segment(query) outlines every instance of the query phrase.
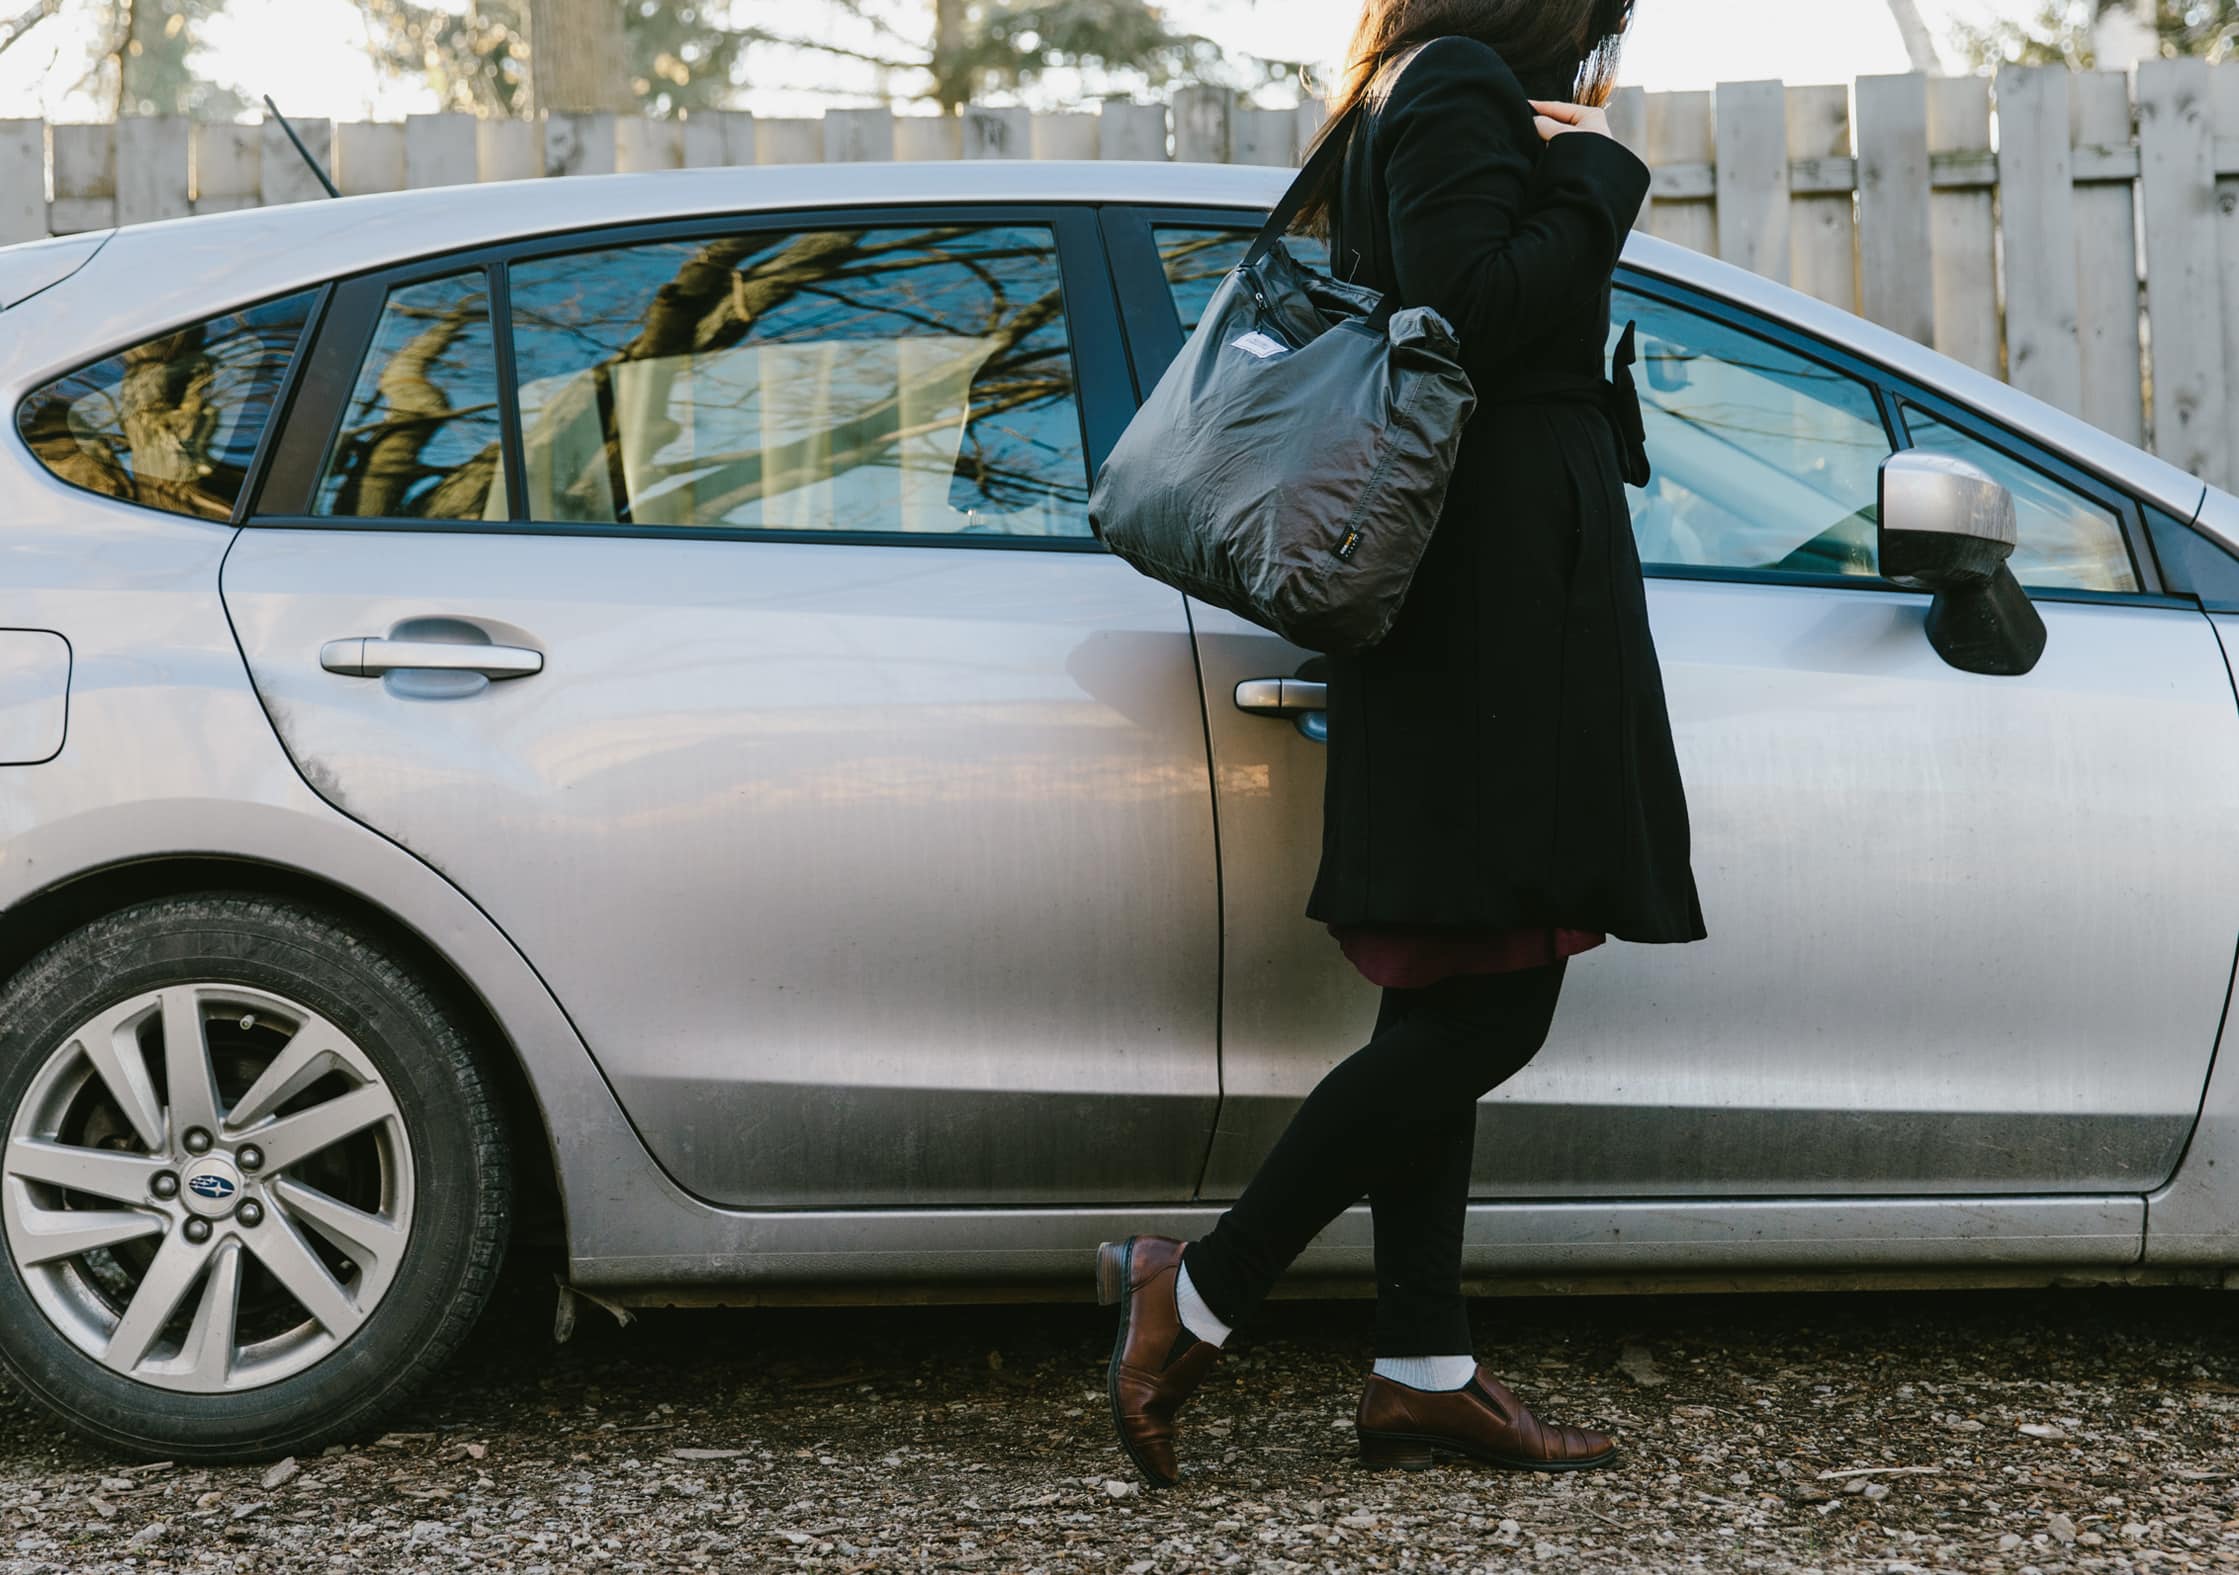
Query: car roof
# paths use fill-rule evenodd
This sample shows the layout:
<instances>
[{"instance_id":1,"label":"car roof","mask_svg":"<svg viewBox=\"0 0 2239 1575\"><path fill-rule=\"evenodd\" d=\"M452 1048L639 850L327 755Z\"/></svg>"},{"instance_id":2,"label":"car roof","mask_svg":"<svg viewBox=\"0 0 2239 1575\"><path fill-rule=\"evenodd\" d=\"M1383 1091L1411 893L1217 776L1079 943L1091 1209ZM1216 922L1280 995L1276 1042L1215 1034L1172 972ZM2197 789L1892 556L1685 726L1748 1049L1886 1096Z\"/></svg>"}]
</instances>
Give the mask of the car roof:
<instances>
[{"instance_id":1,"label":"car roof","mask_svg":"<svg viewBox=\"0 0 2239 1575\"><path fill-rule=\"evenodd\" d=\"M68 298L70 311L0 313L8 363L0 371L0 398L10 404L24 390L93 356L217 311L383 266L544 234L736 213L935 204L1100 203L1167 207L1268 208L1296 174L1285 167L1137 161L1066 161L1030 159L750 166L521 180L349 197L153 222L118 229L74 276L44 293L50 302ZM1628 237L1623 260L1630 266L1744 305L2009 422L2190 519L2207 490L2197 478L2068 414L1906 338L1763 276L1638 231Z\"/></svg>"}]
</instances>

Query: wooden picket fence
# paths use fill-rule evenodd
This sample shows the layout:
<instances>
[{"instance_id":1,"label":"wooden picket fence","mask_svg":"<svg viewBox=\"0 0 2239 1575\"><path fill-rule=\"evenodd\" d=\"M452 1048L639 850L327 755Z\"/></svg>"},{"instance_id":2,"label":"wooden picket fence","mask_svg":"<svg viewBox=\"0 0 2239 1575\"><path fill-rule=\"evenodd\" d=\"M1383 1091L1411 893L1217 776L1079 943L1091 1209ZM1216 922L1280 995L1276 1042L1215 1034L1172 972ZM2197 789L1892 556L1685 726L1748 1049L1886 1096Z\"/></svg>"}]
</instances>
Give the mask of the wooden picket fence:
<instances>
[{"instance_id":1,"label":"wooden picket fence","mask_svg":"<svg viewBox=\"0 0 2239 1575\"><path fill-rule=\"evenodd\" d=\"M1705 92L1620 92L1610 109L1615 128L1655 171L1645 230L1788 282L2012 382L2221 486L2239 484L2239 64L2154 60L2129 73L2008 68L1992 78L1865 77L1846 87L1740 81ZM1320 105L1260 110L1217 88L1183 87L1168 104L1107 103L1090 112L1054 114L976 107L953 119L844 108L807 120L722 112L669 120L558 114L530 122L432 114L396 123L297 123L346 194L537 176L725 165L995 157L1143 159L1292 164L1321 119ZM0 121L0 243L142 220L313 198L320 192L275 126L149 120L111 125Z\"/></svg>"}]
</instances>

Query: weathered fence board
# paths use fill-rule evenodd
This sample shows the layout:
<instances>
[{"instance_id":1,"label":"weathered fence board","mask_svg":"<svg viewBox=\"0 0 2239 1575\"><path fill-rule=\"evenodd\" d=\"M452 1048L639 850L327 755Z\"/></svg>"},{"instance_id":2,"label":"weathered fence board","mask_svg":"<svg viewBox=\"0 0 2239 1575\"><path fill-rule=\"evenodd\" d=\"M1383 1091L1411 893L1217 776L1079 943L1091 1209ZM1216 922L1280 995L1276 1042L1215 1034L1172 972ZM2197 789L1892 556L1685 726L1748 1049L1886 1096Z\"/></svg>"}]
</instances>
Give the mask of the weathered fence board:
<instances>
[{"instance_id":1,"label":"weathered fence board","mask_svg":"<svg viewBox=\"0 0 2239 1575\"><path fill-rule=\"evenodd\" d=\"M2102 153L2128 150L2131 122L2129 87L2125 72L2093 72L2076 75L2071 85L2071 128L2079 179L2072 196L2077 248L2077 290L2083 417L2130 442L2144 441L2137 243L2132 186L2128 179L2083 181L2084 166L2103 163Z\"/></svg>"},{"instance_id":2,"label":"weathered fence board","mask_svg":"<svg viewBox=\"0 0 2239 1575\"><path fill-rule=\"evenodd\" d=\"M1820 178L1803 181L1790 177L1790 283L1814 296L1849 311L1858 308L1857 234L1851 176L1847 170L1838 189L1827 178L1829 164L1849 160L1852 146L1850 92L1840 85L1789 88L1785 96L1786 138L1791 172L1803 167ZM1809 186L1809 194L1795 194Z\"/></svg>"},{"instance_id":3,"label":"weathered fence board","mask_svg":"<svg viewBox=\"0 0 2239 1575\"><path fill-rule=\"evenodd\" d=\"M1870 319L1923 343L1934 340L1935 304L1927 78L1918 75L1862 77L1855 84L1858 191L1857 227L1862 313Z\"/></svg>"},{"instance_id":4,"label":"weathered fence board","mask_svg":"<svg viewBox=\"0 0 2239 1575\"><path fill-rule=\"evenodd\" d=\"M2154 302L2163 309L2165 331L2154 336L2153 428L2158 451L2185 469L2223 486L2230 482L2221 284L2217 276L2218 249L2216 183L2209 66L2198 60L2142 62L2136 77L2140 165L2140 194L2149 287Z\"/></svg>"},{"instance_id":5,"label":"weathered fence board","mask_svg":"<svg viewBox=\"0 0 2239 1575\"><path fill-rule=\"evenodd\" d=\"M1784 88L1776 80L1723 84L1715 97L1715 163L1718 199L1718 255L1751 270L1786 283L1791 278L1791 206Z\"/></svg>"},{"instance_id":6,"label":"weathered fence board","mask_svg":"<svg viewBox=\"0 0 2239 1575\"><path fill-rule=\"evenodd\" d=\"M1988 374L2001 375L2001 321L1995 268L1996 242L1994 188L1983 186L1931 190L1930 220L1935 326L1933 344L1939 351ZM1990 83L1984 78L1931 79L1928 83L1929 145L1932 171L1937 163L1978 165L1992 172Z\"/></svg>"},{"instance_id":7,"label":"weathered fence board","mask_svg":"<svg viewBox=\"0 0 2239 1575\"><path fill-rule=\"evenodd\" d=\"M1651 166L1650 196L1637 221L1642 230L1782 280L2027 389L2221 484L2239 483L2239 63L2155 62L2135 75L2007 68L1991 78L1864 77L1849 88L1742 81L1699 93L1617 92L1608 107L1612 131ZM1324 120L1321 104L1261 109L1223 88L1191 84L1163 104L1114 101L1058 115L982 106L951 117L857 106L806 119L714 110L663 121L585 113L501 121L439 114L392 123L297 123L349 195L469 181L729 165L986 158L1196 160L1293 166ZM317 197L319 186L276 127L147 119L107 126L0 120L0 244L122 223Z\"/></svg>"},{"instance_id":8,"label":"weathered fence board","mask_svg":"<svg viewBox=\"0 0 2239 1575\"><path fill-rule=\"evenodd\" d=\"M1719 252L1716 189L1713 181L1705 181L1701 190L1682 191L1665 174L1673 166L1710 169L1715 136L1712 96L1709 92L1680 92L1648 96L1644 121L1653 183L1645 228L1654 236L1715 255Z\"/></svg>"},{"instance_id":9,"label":"weathered fence board","mask_svg":"<svg viewBox=\"0 0 2239 1575\"><path fill-rule=\"evenodd\" d=\"M1998 174L2003 216L2003 253L2009 381L2063 409L2081 415L2082 393L2070 120L2070 75L2066 70L2008 68L1997 73L1996 88L1999 131Z\"/></svg>"},{"instance_id":10,"label":"weathered fence board","mask_svg":"<svg viewBox=\"0 0 2239 1575\"><path fill-rule=\"evenodd\" d=\"M191 212L190 121L171 117L131 117L116 123L115 183L116 223L127 224L184 216Z\"/></svg>"}]
</instances>

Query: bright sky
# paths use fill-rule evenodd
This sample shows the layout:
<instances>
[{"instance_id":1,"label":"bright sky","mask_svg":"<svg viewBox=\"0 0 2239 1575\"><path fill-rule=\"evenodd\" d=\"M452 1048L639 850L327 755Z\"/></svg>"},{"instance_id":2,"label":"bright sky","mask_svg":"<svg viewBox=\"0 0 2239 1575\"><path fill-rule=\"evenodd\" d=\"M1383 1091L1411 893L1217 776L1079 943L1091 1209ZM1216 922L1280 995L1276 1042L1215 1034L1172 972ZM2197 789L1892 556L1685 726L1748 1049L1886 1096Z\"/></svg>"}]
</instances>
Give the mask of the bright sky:
<instances>
[{"instance_id":1,"label":"bright sky","mask_svg":"<svg viewBox=\"0 0 2239 1575\"><path fill-rule=\"evenodd\" d=\"M1638 17L1625 54L1622 80L1656 90L1707 88L1719 81L1777 77L1793 83L1848 81L1858 75L1907 70L1905 55L1884 0L1639 0ZM349 0L235 0L210 30L205 72L236 87L252 102L269 90L289 113L340 119L393 118L434 107L424 85L385 80L371 66L360 8ZM1306 56L1333 67L1358 13L1359 0L1167 0L1168 16L1235 49L1276 57ZM0 117L96 118L96 106L68 89L85 63L77 41L37 36L0 55ZM2035 12L2038 0L1921 0L1932 29L1955 17L1975 21ZM774 115L816 113L824 102L778 86L749 84L739 96L739 107ZM814 15L816 0L791 0L787 9ZM777 0L745 0L745 11ZM1799 13L1809 10L1810 26L1798 26Z\"/></svg>"}]
</instances>

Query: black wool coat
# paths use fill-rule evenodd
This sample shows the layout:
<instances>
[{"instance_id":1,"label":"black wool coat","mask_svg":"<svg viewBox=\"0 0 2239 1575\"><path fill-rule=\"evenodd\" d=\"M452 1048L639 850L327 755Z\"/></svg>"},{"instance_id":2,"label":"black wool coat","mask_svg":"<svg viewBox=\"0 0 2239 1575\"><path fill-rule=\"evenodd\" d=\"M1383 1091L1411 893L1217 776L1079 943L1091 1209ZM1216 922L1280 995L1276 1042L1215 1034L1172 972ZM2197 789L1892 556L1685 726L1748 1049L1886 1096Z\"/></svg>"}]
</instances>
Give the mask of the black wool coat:
<instances>
[{"instance_id":1,"label":"black wool coat","mask_svg":"<svg viewBox=\"0 0 2239 1575\"><path fill-rule=\"evenodd\" d=\"M1620 440L1605 398L1611 279L1620 247L1648 191L1649 170L1617 141L1587 132L1540 140L1527 98L1570 99L1571 71L1536 71L1527 85L1488 44L1461 35L1433 40L1404 62L1381 105L1356 128L1331 196L1331 266L1335 275L1438 310L1453 324L1481 403L1466 429L1446 506L1393 632L1369 653L1328 659L1329 731L1323 853L1307 914L1326 923L1478 927L1554 925L1644 942L1685 942L1706 934L1691 868L1688 815L1624 492Z\"/></svg>"}]
</instances>

